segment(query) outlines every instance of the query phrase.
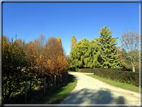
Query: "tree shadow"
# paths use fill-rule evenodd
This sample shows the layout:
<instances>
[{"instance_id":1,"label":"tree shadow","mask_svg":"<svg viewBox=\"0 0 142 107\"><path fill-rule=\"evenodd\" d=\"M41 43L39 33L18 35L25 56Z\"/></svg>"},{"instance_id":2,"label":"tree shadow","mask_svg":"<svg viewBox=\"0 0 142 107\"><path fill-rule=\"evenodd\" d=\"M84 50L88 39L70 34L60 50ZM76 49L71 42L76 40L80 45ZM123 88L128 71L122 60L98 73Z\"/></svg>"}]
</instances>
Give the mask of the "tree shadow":
<instances>
[{"instance_id":1,"label":"tree shadow","mask_svg":"<svg viewBox=\"0 0 142 107\"><path fill-rule=\"evenodd\" d=\"M107 89L108 90L104 89L106 90L101 90L89 89L85 88L83 89L82 89L78 91L73 92L60 104L125 104L125 100L123 96L120 96L116 98L114 97L113 96L109 90Z\"/></svg>"},{"instance_id":2,"label":"tree shadow","mask_svg":"<svg viewBox=\"0 0 142 107\"><path fill-rule=\"evenodd\" d=\"M31 91L27 90L27 104L41 104L45 102L44 99L44 97L47 97L51 95L52 94L60 92L65 89L62 88L68 85L68 83L70 83L74 82L76 78L72 75L68 74L68 78L66 82L61 82L63 83L55 87L54 86L50 87L47 87L45 92L44 94L44 89L42 86L41 88L37 90L33 89ZM25 104L25 93L23 93L25 92L21 93L13 97L9 98L9 100L5 101L3 101L3 104ZM61 100L57 101L54 103L59 103L60 101Z\"/></svg>"}]
</instances>

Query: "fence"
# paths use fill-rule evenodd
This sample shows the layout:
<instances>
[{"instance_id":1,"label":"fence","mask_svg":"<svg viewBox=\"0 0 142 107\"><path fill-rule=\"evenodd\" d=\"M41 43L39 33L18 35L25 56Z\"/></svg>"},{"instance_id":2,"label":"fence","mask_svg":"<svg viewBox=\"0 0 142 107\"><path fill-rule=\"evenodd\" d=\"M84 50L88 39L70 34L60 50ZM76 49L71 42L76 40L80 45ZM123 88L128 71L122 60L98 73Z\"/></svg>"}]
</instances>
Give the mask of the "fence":
<instances>
[{"instance_id":1,"label":"fence","mask_svg":"<svg viewBox=\"0 0 142 107\"><path fill-rule=\"evenodd\" d=\"M29 95L31 97L32 86L35 86L37 87L34 87L34 91L35 89L39 90L44 89L42 91L44 92L42 93L49 92L52 90L56 89L56 87L59 87L62 83L66 83L68 78L68 70L66 73L58 75L59 76L54 75L53 77L44 77L44 79L42 79L35 81L25 81L25 104L27 104L28 98ZM29 89L28 87L29 85Z\"/></svg>"}]
</instances>

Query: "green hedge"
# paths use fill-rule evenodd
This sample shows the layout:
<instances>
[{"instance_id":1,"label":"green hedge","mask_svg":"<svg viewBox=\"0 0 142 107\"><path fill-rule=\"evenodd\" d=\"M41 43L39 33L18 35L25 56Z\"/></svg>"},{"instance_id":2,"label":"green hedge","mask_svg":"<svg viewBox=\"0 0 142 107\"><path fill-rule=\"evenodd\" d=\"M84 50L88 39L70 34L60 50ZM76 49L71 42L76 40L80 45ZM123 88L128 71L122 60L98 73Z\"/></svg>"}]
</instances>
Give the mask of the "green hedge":
<instances>
[{"instance_id":1,"label":"green hedge","mask_svg":"<svg viewBox=\"0 0 142 107\"><path fill-rule=\"evenodd\" d=\"M78 72L89 73L93 73L94 72L93 69L89 68L82 68L78 70Z\"/></svg>"},{"instance_id":2,"label":"green hedge","mask_svg":"<svg viewBox=\"0 0 142 107\"><path fill-rule=\"evenodd\" d=\"M97 68L93 69L94 71L94 75L97 75L104 78L108 78L112 80L117 81L124 83L133 84L136 86L139 86L139 73L138 72L134 72L122 71L114 70L106 69Z\"/></svg>"},{"instance_id":3,"label":"green hedge","mask_svg":"<svg viewBox=\"0 0 142 107\"><path fill-rule=\"evenodd\" d=\"M130 68L122 69L124 68L99 68L102 69L109 70L122 71L127 71L132 72L132 69ZM135 72L139 72L139 69L135 69ZM95 69L97 69L96 67Z\"/></svg>"}]
</instances>

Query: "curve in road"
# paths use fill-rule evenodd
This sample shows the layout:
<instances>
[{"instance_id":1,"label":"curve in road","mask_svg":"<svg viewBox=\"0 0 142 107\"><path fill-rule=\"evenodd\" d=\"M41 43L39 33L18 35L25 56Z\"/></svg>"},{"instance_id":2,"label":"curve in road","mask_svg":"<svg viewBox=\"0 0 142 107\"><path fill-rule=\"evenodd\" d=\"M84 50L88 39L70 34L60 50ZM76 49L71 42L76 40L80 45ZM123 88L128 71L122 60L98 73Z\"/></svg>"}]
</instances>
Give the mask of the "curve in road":
<instances>
[{"instance_id":1,"label":"curve in road","mask_svg":"<svg viewBox=\"0 0 142 107\"><path fill-rule=\"evenodd\" d=\"M77 78L77 85L73 91L69 95L60 105L63 104L123 104L138 105L140 100L139 99L140 95L138 93L134 92L133 92L126 90L113 86L107 84L101 81L94 78L88 76L84 73L72 72L68 72L73 75Z\"/></svg>"}]
</instances>

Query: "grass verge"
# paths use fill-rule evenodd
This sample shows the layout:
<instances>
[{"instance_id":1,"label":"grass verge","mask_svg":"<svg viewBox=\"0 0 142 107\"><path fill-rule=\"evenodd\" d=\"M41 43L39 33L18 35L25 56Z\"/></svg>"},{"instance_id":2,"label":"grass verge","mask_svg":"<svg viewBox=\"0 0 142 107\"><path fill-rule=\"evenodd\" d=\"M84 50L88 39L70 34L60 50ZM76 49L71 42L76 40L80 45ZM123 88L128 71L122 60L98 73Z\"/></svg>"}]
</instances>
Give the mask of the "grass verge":
<instances>
[{"instance_id":1,"label":"grass verge","mask_svg":"<svg viewBox=\"0 0 142 107\"><path fill-rule=\"evenodd\" d=\"M34 96L34 98L27 102L30 104L57 104L61 103L61 101L65 99L71 92L75 87L77 83L77 82L76 78L72 75L68 74L68 79L67 83L60 86L51 92L51 94L47 93L41 95L41 94L36 95L38 96Z\"/></svg>"},{"instance_id":2,"label":"grass verge","mask_svg":"<svg viewBox=\"0 0 142 107\"><path fill-rule=\"evenodd\" d=\"M87 74L88 76L101 80L103 82L107 83L107 84L115 86L121 88L132 91L139 93L139 87L137 87L131 84L123 83L122 83L118 81L114 81L110 79L103 78L93 74Z\"/></svg>"}]
</instances>

